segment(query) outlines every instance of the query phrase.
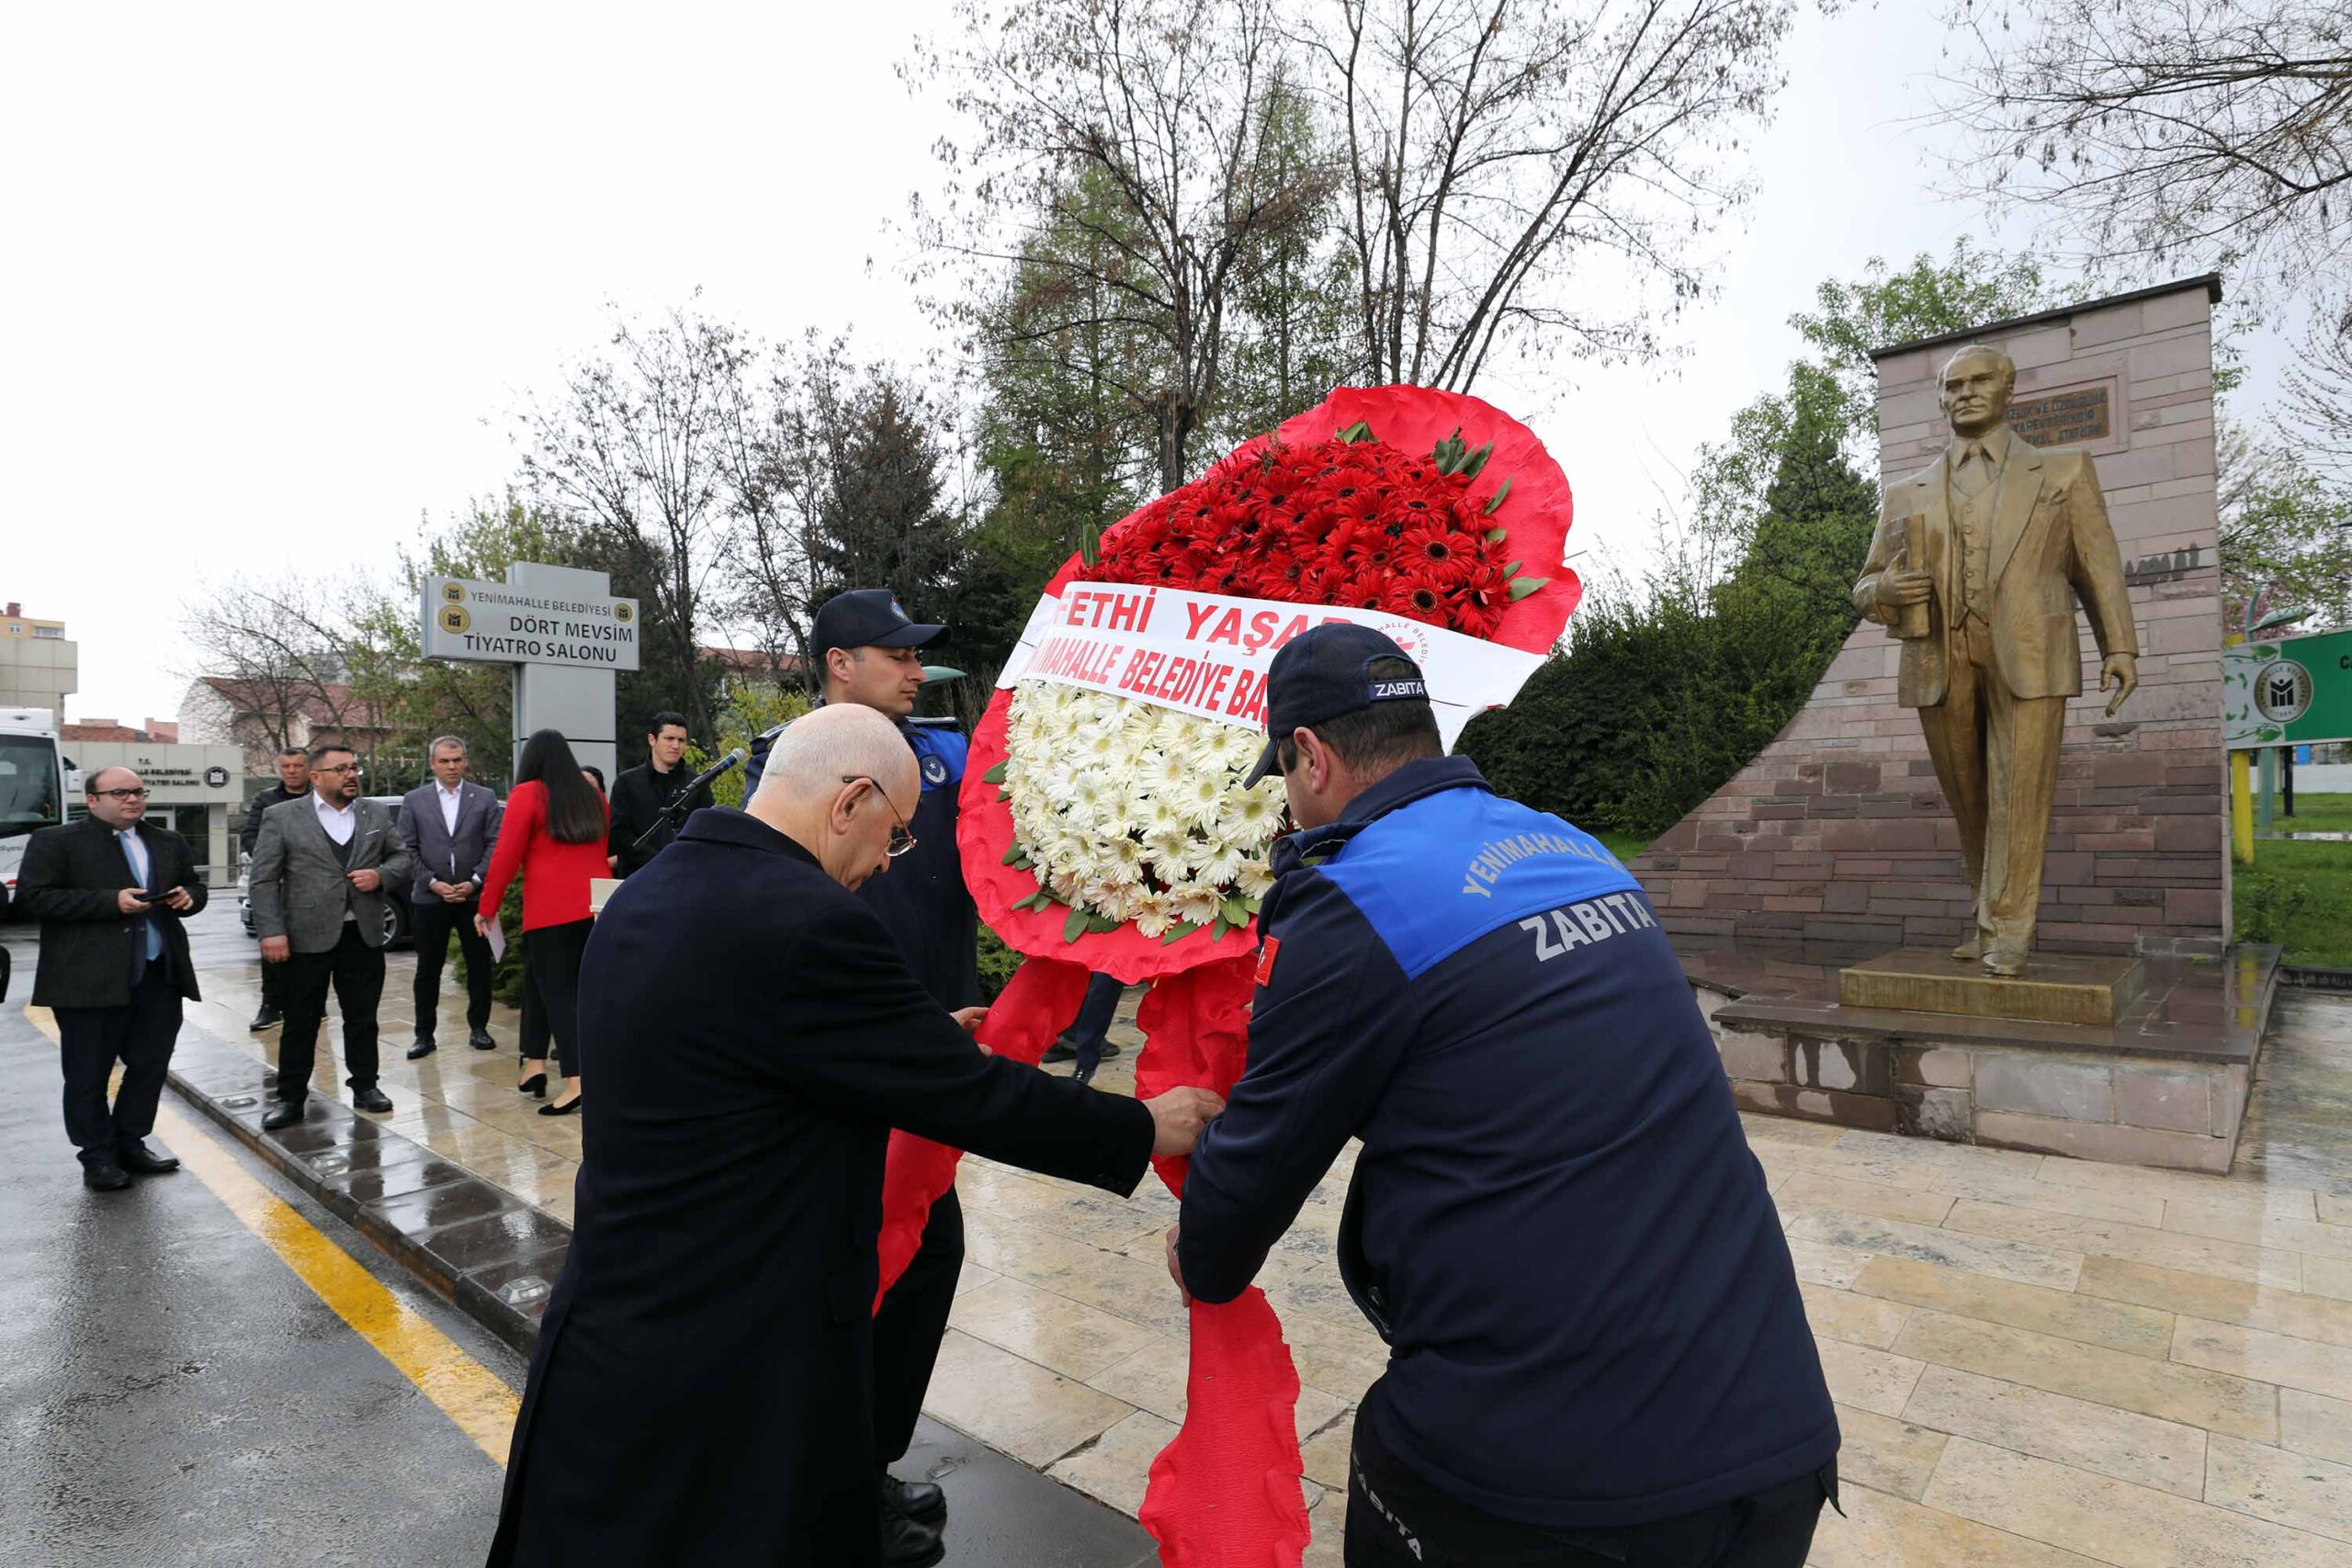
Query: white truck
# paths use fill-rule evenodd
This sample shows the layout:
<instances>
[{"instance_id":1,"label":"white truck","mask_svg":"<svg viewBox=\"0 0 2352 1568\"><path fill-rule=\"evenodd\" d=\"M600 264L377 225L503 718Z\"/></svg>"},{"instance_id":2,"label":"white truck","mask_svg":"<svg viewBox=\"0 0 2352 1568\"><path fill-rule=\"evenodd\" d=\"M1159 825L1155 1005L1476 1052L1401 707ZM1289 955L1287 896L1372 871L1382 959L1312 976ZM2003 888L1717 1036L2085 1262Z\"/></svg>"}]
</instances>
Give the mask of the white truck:
<instances>
[{"instance_id":1,"label":"white truck","mask_svg":"<svg viewBox=\"0 0 2352 1568\"><path fill-rule=\"evenodd\" d=\"M0 880L13 896L28 834L38 829L64 823L72 790L79 786L79 775L62 752L55 716L50 709L0 708Z\"/></svg>"}]
</instances>

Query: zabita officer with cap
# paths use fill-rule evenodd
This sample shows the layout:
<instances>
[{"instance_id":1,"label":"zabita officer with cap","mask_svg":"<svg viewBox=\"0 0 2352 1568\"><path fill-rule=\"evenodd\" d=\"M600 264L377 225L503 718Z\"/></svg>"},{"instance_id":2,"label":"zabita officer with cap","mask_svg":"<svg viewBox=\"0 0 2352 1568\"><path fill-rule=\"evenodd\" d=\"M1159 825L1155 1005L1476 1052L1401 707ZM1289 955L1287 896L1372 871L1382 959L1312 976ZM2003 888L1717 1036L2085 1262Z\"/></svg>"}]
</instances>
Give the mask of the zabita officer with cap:
<instances>
[{"instance_id":1,"label":"zabita officer with cap","mask_svg":"<svg viewBox=\"0 0 2352 1568\"><path fill-rule=\"evenodd\" d=\"M1194 1151L1169 1249L1170 1271L1190 1295L1222 1303L1241 1293L1349 1138L1362 1138L1339 1239L1342 1278L1392 1354L1356 1416L1345 1552L1349 1564L1639 1562L1659 1568L1799 1568L1834 1485L1839 1435L1784 1239L1703 1020L1641 886L1595 839L1560 819L1497 796L1469 760L1445 757L1421 672L1385 636L1353 625L1324 625L1283 647L1270 665L1269 741L1251 779L1281 773L1296 829L1275 848L1244 1076Z\"/></svg>"}]
</instances>

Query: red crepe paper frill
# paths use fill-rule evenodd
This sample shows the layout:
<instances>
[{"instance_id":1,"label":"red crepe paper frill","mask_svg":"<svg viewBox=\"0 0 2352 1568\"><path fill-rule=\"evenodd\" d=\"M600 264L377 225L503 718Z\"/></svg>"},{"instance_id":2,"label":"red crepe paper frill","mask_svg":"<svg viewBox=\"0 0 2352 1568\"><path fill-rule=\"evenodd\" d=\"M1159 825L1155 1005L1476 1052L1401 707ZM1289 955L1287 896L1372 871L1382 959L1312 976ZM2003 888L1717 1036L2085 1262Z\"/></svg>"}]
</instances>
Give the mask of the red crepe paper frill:
<instances>
[{"instance_id":1,"label":"red crepe paper frill","mask_svg":"<svg viewBox=\"0 0 2352 1568\"><path fill-rule=\"evenodd\" d=\"M1147 504L1103 534L1095 568L1073 555L1045 590L1057 598L1071 581L1154 581L1206 592L1309 604L1363 604L1532 652L1551 649L1581 596L1577 577L1562 564L1574 505L1566 476L1527 427L1476 397L1426 388L1337 389L1321 405L1245 444L1199 480ZM1064 908L1012 908L1038 888L1031 872L1003 863L1015 840L1011 808L985 776L1005 759L1011 694L998 691L975 733L961 796L959 835L967 879L983 920L1016 952L1080 964L1136 985L1254 951L1256 926L1195 931L1173 942L1144 936L1131 925L1069 939ZM1441 473L1432 453L1456 440L1470 454L1490 447L1475 475ZM1511 599L1509 581L1542 584Z\"/></svg>"}]
</instances>

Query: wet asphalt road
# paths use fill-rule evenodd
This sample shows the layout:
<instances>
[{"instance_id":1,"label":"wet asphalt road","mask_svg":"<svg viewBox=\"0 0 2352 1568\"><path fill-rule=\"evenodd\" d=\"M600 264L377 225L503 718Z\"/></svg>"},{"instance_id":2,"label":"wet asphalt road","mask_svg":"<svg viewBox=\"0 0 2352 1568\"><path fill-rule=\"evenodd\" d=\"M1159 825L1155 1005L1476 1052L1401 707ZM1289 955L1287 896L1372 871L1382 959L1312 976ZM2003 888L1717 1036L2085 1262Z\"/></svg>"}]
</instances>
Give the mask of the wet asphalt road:
<instances>
[{"instance_id":1,"label":"wet asphalt road","mask_svg":"<svg viewBox=\"0 0 2352 1568\"><path fill-rule=\"evenodd\" d=\"M87 1192L62 1130L55 1047L21 1011L33 954L13 928L18 976L0 1014L0 1562L21 1568L89 1564L458 1564L481 1562L494 1526L502 1472L495 1462L334 1310L192 1170L141 1180L120 1194ZM385 1262L373 1247L199 1120L167 1090L163 1106L179 1125L150 1146L205 1139L508 1386L520 1388L525 1368L513 1353Z\"/></svg>"}]
</instances>

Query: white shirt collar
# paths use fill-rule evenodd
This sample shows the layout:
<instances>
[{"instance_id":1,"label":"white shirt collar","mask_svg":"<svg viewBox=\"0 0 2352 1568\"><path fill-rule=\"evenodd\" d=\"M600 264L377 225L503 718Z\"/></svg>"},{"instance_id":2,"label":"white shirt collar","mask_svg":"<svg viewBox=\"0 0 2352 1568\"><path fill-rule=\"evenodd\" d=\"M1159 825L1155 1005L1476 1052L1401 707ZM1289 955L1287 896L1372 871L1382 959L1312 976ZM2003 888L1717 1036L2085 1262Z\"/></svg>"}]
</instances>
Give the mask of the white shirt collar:
<instances>
[{"instance_id":1,"label":"white shirt collar","mask_svg":"<svg viewBox=\"0 0 2352 1568\"><path fill-rule=\"evenodd\" d=\"M463 779L455 786L442 784L436 778L435 782L435 787L440 790L444 795L454 797L458 796L461 794L464 784Z\"/></svg>"},{"instance_id":2,"label":"white shirt collar","mask_svg":"<svg viewBox=\"0 0 2352 1568\"><path fill-rule=\"evenodd\" d=\"M356 800L346 806L336 806L330 803L321 791L313 790L310 796L314 806L314 809L322 815L331 813L339 817L351 814L356 809Z\"/></svg>"}]
</instances>

